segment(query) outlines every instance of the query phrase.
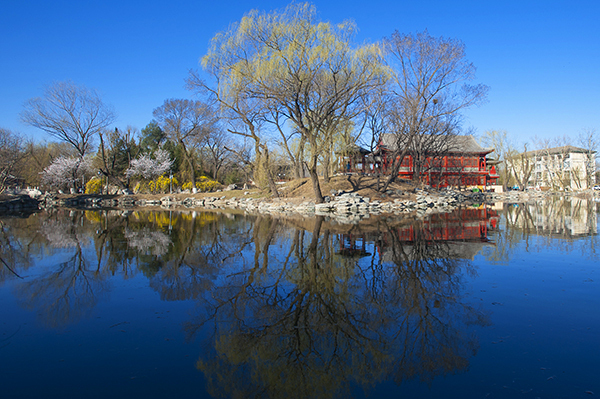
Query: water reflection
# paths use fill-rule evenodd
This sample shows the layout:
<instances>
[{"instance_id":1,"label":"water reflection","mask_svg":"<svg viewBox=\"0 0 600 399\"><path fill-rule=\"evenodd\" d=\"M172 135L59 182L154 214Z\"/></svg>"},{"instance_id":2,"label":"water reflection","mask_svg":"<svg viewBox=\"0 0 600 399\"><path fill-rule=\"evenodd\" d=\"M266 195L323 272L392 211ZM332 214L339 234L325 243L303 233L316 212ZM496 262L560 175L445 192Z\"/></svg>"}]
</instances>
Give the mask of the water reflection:
<instances>
[{"instance_id":1,"label":"water reflection","mask_svg":"<svg viewBox=\"0 0 600 399\"><path fill-rule=\"evenodd\" d=\"M310 231L295 229L289 247L279 251L276 239L284 230L269 219L256 220L255 227L264 234L254 234L254 263L230 270L222 283L215 287L205 305L208 310L186 326L191 335L210 322L216 356L209 350L198 360L198 367L209 377L211 394L237 397L264 395L270 397L338 397L357 383L365 389L384 380L392 379L398 384L407 379L431 380L434 376L463 371L478 347L475 337L468 333L468 325L487 325L487 314L464 301L461 289L465 274L474 272L468 261L452 255L452 245L442 239L431 240L422 225L398 226L384 220L366 228L364 235L380 236L379 245L389 256L389 263L374 252L371 258L366 250L348 253L347 236L333 233L334 227L325 225L323 218L317 218ZM409 244L399 239L398 232L409 227L413 233ZM341 245L345 248L340 251L331 250ZM367 257L363 263L356 253Z\"/></svg>"},{"instance_id":2,"label":"water reflection","mask_svg":"<svg viewBox=\"0 0 600 399\"><path fill-rule=\"evenodd\" d=\"M126 280L140 276L165 301L193 300L198 308L183 327L188 337L202 342L197 367L207 378L209 392L215 396L338 397L357 386L366 390L382 381L393 380L397 384L410 379L431 380L437 376L463 372L479 348L474 327L489 326L489 314L471 302L465 291L465 283L478 273L472 261L480 253L497 260L509 259L515 245L533 234L556 234L557 228L546 227L551 219L571 228L561 230L572 239L596 234L595 208L583 203L511 205L499 213L486 207L465 209L419 221L375 217L355 226L340 225L320 217L310 220L289 220L218 213L119 211L55 211L21 219L3 219L0 225L1 255L0 282L11 280L15 295L24 307L35 311L47 327L63 327L90 315L98 303L106 299L116 275ZM554 206L565 218L549 217L539 224L547 209Z\"/></svg>"},{"instance_id":3,"label":"water reflection","mask_svg":"<svg viewBox=\"0 0 600 399\"><path fill-rule=\"evenodd\" d=\"M556 238L575 238L597 234L597 202L583 198L572 198L567 200L551 197L542 201L523 204L514 204L508 207L507 220L511 226L531 233L547 236L552 236Z\"/></svg>"},{"instance_id":4,"label":"water reflection","mask_svg":"<svg viewBox=\"0 0 600 399\"><path fill-rule=\"evenodd\" d=\"M502 211L502 229L495 230L491 233L491 237L497 245L493 247L492 251L486 252L486 256L489 260L505 263L512 259L520 243L525 243L527 250L535 252L543 252L550 248L559 249L570 252L577 249L584 258L594 259L598 257L597 240L593 239L597 235L598 203L590 199L573 197L569 198L549 197L549 198L534 202L511 204L498 204Z\"/></svg>"}]
</instances>

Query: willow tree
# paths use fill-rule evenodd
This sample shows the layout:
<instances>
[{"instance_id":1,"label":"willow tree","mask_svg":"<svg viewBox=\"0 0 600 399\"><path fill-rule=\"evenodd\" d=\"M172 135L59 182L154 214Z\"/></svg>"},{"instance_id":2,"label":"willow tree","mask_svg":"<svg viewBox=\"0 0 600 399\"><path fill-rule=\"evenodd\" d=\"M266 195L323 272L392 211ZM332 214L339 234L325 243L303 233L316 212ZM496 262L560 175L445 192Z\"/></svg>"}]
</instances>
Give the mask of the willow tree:
<instances>
[{"instance_id":1,"label":"willow tree","mask_svg":"<svg viewBox=\"0 0 600 399\"><path fill-rule=\"evenodd\" d=\"M386 74L381 62L381 49L376 45L353 46L352 39L356 31L355 24L347 21L337 25L317 20L315 7L309 3L288 5L284 10L268 12L251 11L229 29L214 36L208 52L202 59L203 68L212 71L217 83L219 96L228 103L241 101L253 103L253 112L264 111L263 116L277 114L279 123L287 121L298 130L299 134L309 151L307 165L317 202L323 202L318 176L318 166L320 158L331 146L331 135L338 131L337 124L358 115L365 103L361 100L371 90L379 85Z\"/></svg>"},{"instance_id":2,"label":"willow tree","mask_svg":"<svg viewBox=\"0 0 600 399\"><path fill-rule=\"evenodd\" d=\"M20 135L12 132L12 131L0 127L0 193L4 192L14 177L13 173L18 170L18 165L25 155L23 144L23 141Z\"/></svg>"},{"instance_id":3,"label":"willow tree","mask_svg":"<svg viewBox=\"0 0 600 399\"><path fill-rule=\"evenodd\" d=\"M249 97L239 91L222 91L220 85L216 88L202 79L196 71L191 71L186 82L188 88L202 94L208 93L212 100L220 106L220 116L223 120L228 122L227 132L243 137L244 145L247 139L253 143L254 157L253 162L250 158L245 145L237 149L232 147L226 148L237 156L238 160L252 168L254 180L262 190L267 185L273 196L278 197L278 192L271 168L270 153L268 142L268 137L263 130L265 111L257 100ZM235 61L229 58L220 58L216 58L205 64L205 70L218 82L226 75Z\"/></svg>"}]
</instances>

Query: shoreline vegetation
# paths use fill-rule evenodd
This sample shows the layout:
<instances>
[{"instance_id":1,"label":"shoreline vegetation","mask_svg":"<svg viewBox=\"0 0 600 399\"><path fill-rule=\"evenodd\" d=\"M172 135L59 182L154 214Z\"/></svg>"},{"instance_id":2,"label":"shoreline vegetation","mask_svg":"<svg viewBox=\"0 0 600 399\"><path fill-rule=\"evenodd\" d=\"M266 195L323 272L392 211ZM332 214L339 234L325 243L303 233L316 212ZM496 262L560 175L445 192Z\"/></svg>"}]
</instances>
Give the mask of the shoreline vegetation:
<instances>
[{"instance_id":1,"label":"shoreline vegetation","mask_svg":"<svg viewBox=\"0 0 600 399\"><path fill-rule=\"evenodd\" d=\"M322 182L326 190L325 203L316 203L310 183L310 179L300 179L280 184L281 198L268 197L258 189L232 189L206 193L177 192L177 193L99 195L95 194L65 194L47 193L33 197L24 194L16 195L3 194L0 198L0 212L4 214L17 211L54 208L59 207L82 209L170 210L195 211L218 210L238 210L253 214L270 214L282 217L289 216L311 217L316 216L328 216L343 223L354 223L371 215L389 214L419 219L427 215L437 213L446 213L463 206L480 206L487 203L502 202L524 202L546 198L552 196L600 196L591 190L579 192L527 191L510 191L503 193L489 192L485 193L453 189L438 190L427 187L419 187L412 182L402 181L397 182L384 193L378 191L378 184L382 184L376 177L355 175L340 175L332 178L328 183Z\"/></svg>"}]
</instances>

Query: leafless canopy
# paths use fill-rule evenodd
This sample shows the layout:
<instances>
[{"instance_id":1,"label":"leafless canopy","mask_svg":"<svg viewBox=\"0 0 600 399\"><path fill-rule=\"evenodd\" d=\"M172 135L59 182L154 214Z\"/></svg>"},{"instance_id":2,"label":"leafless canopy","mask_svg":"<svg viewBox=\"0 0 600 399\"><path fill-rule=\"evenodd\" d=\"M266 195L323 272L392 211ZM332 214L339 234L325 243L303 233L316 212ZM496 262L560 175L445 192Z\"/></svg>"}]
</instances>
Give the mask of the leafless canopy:
<instances>
[{"instance_id":1,"label":"leafless canopy","mask_svg":"<svg viewBox=\"0 0 600 399\"><path fill-rule=\"evenodd\" d=\"M75 84L68 82L57 82L46 89L43 97L30 99L25 104L21 117L24 123L40 129L52 136L73 146L81 157L85 155L90 151L94 136L109 126L114 121L115 116L111 108L103 103L96 91Z\"/></svg>"},{"instance_id":2,"label":"leafless canopy","mask_svg":"<svg viewBox=\"0 0 600 399\"><path fill-rule=\"evenodd\" d=\"M186 161L189 167L190 179L195 187L195 164L193 154L194 149L215 129L218 122L218 118L215 111L209 104L199 101L195 101L184 99L167 99L162 106L157 108L153 111L153 115L169 139L181 146Z\"/></svg>"},{"instance_id":3,"label":"leafless canopy","mask_svg":"<svg viewBox=\"0 0 600 399\"><path fill-rule=\"evenodd\" d=\"M392 71L392 78L389 88L388 117L390 126L397 139L397 156L401 162L406 150L410 151L417 157L427 153L443 152L443 137L457 134L460 120L460 111L468 107L480 104L486 99L488 87L481 84L471 85L466 83L474 79L475 67L465 59L465 45L457 40L432 37L425 31L417 34L403 34L396 32L385 40L388 63ZM397 169L393 169L391 176L397 176Z\"/></svg>"},{"instance_id":4,"label":"leafless canopy","mask_svg":"<svg viewBox=\"0 0 600 399\"><path fill-rule=\"evenodd\" d=\"M24 153L23 151L22 140L20 136L6 129L0 128L0 193L2 193L7 187L13 177L12 174L15 170L18 163L23 157Z\"/></svg>"}]
</instances>

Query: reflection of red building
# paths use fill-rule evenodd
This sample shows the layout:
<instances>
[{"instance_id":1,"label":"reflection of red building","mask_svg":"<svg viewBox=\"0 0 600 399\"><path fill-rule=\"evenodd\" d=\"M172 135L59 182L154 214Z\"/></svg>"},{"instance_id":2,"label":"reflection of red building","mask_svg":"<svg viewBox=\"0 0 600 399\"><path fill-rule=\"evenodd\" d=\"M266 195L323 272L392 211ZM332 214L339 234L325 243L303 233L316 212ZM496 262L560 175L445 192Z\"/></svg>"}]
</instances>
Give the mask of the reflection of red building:
<instances>
[{"instance_id":1,"label":"reflection of red building","mask_svg":"<svg viewBox=\"0 0 600 399\"><path fill-rule=\"evenodd\" d=\"M397 230L399 240L408 242L413 241L417 238L427 241L476 241L487 242L488 230L493 230L497 224L498 220L498 216L496 212L483 207L479 208L466 208L458 209L450 213L432 215L430 219L423 221L423 224L417 227L413 226L404 227Z\"/></svg>"},{"instance_id":2,"label":"reflection of red building","mask_svg":"<svg viewBox=\"0 0 600 399\"><path fill-rule=\"evenodd\" d=\"M391 244L390 240L397 240L403 243L409 244L418 240L428 242L452 242L473 245L472 252L466 248L460 248L463 253L478 252L482 245L488 242L488 233L496 228L499 218L496 211L482 207L480 208L468 208L458 209L450 213L433 215L422 223L395 228L392 232L386 231L377 233L347 234L340 236L340 254L345 255L354 252L361 252L366 253L365 241L373 241L379 253L383 254Z\"/></svg>"},{"instance_id":3,"label":"reflection of red building","mask_svg":"<svg viewBox=\"0 0 600 399\"><path fill-rule=\"evenodd\" d=\"M481 147L471 135L466 136L455 136L443 138L448 141L444 146L448 149L442 154L433 155L424 154L425 158L420 166L421 174L420 179L426 184L436 187L459 186L485 186L495 184L499 177L493 165L488 165L487 155L495 150ZM383 134L376 152L376 163L384 174L389 174L394 160L393 153L396 149L395 134ZM409 152L403 159L399 171L399 178L413 180L415 168L415 155Z\"/></svg>"}]
</instances>

